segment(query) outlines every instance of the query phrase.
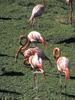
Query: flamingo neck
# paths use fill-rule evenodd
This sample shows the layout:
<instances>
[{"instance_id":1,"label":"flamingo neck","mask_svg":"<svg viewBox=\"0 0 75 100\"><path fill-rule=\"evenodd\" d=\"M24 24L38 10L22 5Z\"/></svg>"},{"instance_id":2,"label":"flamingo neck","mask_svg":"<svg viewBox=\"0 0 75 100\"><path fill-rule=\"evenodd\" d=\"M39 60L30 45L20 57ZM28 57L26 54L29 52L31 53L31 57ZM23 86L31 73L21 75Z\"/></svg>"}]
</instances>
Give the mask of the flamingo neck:
<instances>
[{"instance_id":1,"label":"flamingo neck","mask_svg":"<svg viewBox=\"0 0 75 100\"><path fill-rule=\"evenodd\" d=\"M56 63L57 61L59 58L60 57L56 57Z\"/></svg>"},{"instance_id":2,"label":"flamingo neck","mask_svg":"<svg viewBox=\"0 0 75 100\"><path fill-rule=\"evenodd\" d=\"M25 44L22 46L22 47L21 51L24 52L27 47L28 46L26 46L29 41L27 37L26 40Z\"/></svg>"}]
</instances>

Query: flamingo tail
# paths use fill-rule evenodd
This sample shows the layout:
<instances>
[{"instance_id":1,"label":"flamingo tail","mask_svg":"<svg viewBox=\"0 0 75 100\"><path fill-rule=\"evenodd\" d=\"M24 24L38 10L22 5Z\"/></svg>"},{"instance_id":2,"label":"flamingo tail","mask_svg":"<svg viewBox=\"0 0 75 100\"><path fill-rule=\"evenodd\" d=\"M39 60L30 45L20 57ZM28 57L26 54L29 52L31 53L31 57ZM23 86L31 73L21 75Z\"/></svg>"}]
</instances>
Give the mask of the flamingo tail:
<instances>
[{"instance_id":1,"label":"flamingo tail","mask_svg":"<svg viewBox=\"0 0 75 100\"><path fill-rule=\"evenodd\" d=\"M66 80L69 80L70 78L70 72L68 68L67 68L65 72Z\"/></svg>"}]
</instances>

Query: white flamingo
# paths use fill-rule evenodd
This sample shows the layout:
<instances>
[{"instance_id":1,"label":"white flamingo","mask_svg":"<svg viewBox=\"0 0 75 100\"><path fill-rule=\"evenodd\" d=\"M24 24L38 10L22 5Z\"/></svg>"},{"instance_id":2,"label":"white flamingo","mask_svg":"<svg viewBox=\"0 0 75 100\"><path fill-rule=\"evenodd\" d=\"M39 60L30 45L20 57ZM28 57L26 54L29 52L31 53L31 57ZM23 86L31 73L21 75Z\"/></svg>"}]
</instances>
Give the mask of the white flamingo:
<instances>
[{"instance_id":1,"label":"white flamingo","mask_svg":"<svg viewBox=\"0 0 75 100\"><path fill-rule=\"evenodd\" d=\"M20 36L20 44L22 45L21 50L22 49L24 49L24 50L29 47L29 46L31 43L35 43L36 41L41 43L45 45L46 49L48 46L48 45L45 39L39 32L35 31L31 31L27 36L21 35ZM21 42L23 38L24 39L27 41L23 44L23 46Z\"/></svg>"},{"instance_id":2,"label":"white flamingo","mask_svg":"<svg viewBox=\"0 0 75 100\"><path fill-rule=\"evenodd\" d=\"M32 13L29 19L29 23L30 21L33 25L34 24L35 18L42 15L44 11L45 7L45 0L43 0L43 4L38 4L33 8Z\"/></svg>"}]
</instances>

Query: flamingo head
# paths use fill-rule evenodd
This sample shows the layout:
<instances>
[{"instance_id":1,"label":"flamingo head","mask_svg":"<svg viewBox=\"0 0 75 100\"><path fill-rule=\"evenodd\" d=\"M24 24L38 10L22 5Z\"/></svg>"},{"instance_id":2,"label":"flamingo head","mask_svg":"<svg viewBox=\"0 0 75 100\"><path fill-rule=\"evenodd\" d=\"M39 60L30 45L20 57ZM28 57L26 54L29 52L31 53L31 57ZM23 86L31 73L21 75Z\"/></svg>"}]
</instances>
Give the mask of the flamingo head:
<instances>
[{"instance_id":1,"label":"flamingo head","mask_svg":"<svg viewBox=\"0 0 75 100\"><path fill-rule=\"evenodd\" d=\"M60 57L61 53L59 48L57 47L53 49L53 55L56 60Z\"/></svg>"},{"instance_id":2,"label":"flamingo head","mask_svg":"<svg viewBox=\"0 0 75 100\"><path fill-rule=\"evenodd\" d=\"M70 78L70 72L68 68L66 68L66 70L64 71L66 79L67 80L71 79Z\"/></svg>"},{"instance_id":3,"label":"flamingo head","mask_svg":"<svg viewBox=\"0 0 75 100\"><path fill-rule=\"evenodd\" d=\"M44 44L45 47L48 48L48 43L46 42L44 37L41 37L40 40L41 43Z\"/></svg>"}]
</instances>

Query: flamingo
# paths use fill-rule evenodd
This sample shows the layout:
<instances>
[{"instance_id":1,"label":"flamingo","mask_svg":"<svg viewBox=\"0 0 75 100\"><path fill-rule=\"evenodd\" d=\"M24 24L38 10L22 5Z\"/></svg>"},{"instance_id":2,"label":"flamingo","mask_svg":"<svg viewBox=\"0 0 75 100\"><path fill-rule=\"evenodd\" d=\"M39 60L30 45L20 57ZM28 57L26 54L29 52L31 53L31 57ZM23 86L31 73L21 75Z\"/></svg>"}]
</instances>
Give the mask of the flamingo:
<instances>
[{"instance_id":1,"label":"flamingo","mask_svg":"<svg viewBox=\"0 0 75 100\"><path fill-rule=\"evenodd\" d=\"M61 73L64 73L65 75L65 79L68 80L70 79L70 74L69 63L69 59L67 57L63 56L61 56L61 54L60 49L56 47L56 48L53 49L53 54L56 60L57 68L60 73L60 87L62 88L61 75ZM66 83L65 85L65 92L66 90Z\"/></svg>"},{"instance_id":2,"label":"flamingo","mask_svg":"<svg viewBox=\"0 0 75 100\"><path fill-rule=\"evenodd\" d=\"M36 89L36 95L35 99L38 99L37 92L38 94L38 79L36 74L38 73L42 73L43 75L43 79L45 79L45 73L43 67L42 58L38 56L38 55L35 51L33 55L29 57L29 63L31 66L34 72L33 71L34 75L34 78L33 76L34 80L34 89Z\"/></svg>"},{"instance_id":3,"label":"flamingo","mask_svg":"<svg viewBox=\"0 0 75 100\"><path fill-rule=\"evenodd\" d=\"M45 0L43 0L43 4L38 4L33 8L32 13L29 19L29 23L30 21L33 25L34 24L35 18L42 15L45 9Z\"/></svg>"},{"instance_id":4,"label":"flamingo","mask_svg":"<svg viewBox=\"0 0 75 100\"><path fill-rule=\"evenodd\" d=\"M30 48L24 51L26 52L22 53L24 54L24 63L26 60L27 62L29 58L32 54L33 55L34 52L36 52L38 56L42 58L44 60L48 60L51 67L52 65L52 64L50 60L45 54L43 50L37 47L33 47L35 48Z\"/></svg>"},{"instance_id":5,"label":"flamingo","mask_svg":"<svg viewBox=\"0 0 75 100\"><path fill-rule=\"evenodd\" d=\"M69 80L70 78L69 63L69 59L67 57L61 56L60 49L56 47L55 49L54 47L53 54L56 60L57 68L59 72L63 72L65 74L66 80Z\"/></svg>"},{"instance_id":6,"label":"flamingo","mask_svg":"<svg viewBox=\"0 0 75 100\"><path fill-rule=\"evenodd\" d=\"M35 51L38 55L40 57L44 60L48 60L51 67L52 65L52 64L50 60L45 54L43 50L38 47L32 47L34 48L29 48L23 52L22 53L24 57L24 64L27 63L28 63L28 61L29 57L33 55L33 54ZM19 54L16 53L16 60L18 58Z\"/></svg>"},{"instance_id":7,"label":"flamingo","mask_svg":"<svg viewBox=\"0 0 75 100\"><path fill-rule=\"evenodd\" d=\"M26 43L22 46L25 46L26 49L30 44L31 43L38 41L43 44L44 44L47 49L47 47L48 45L45 39L41 34L42 33L40 33L36 31L31 31L27 36L27 37L23 35L20 35L20 44L22 45L21 41L24 37L26 39Z\"/></svg>"},{"instance_id":8,"label":"flamingo","mask_svg":"<svg viewBox=\"0 0 75 100\"><path fill-rule=\"evenodd\" d=\"M38 41L43 44L44 44L47 49L48 45L45 39L44 38L39 32L35 31L31 31L28 35L27 37L23 35L20 35L20 43L22 46L18 49L16 55L16 57L17 59L20 52L24 52L25 49L28 48L30 44L36 42L34 41ZM26 39L26 42L23 44L21 43L22 39Z\"/></svg>"},{"instance_id":9,"label":"flamingo","mask_svg":"<svg viewBox=\"0 0 75 100\"><path fill-rule=\"evenodd\" d=\"M40 71L43 75L43 79L45 79L45 75L43 67L42 58L38 56L38 55L35 51L33 55L29 57L29 63L34 71L36 70ZM36 77L36 75L34 79L35 81Z\"/></svg>"},{"instance_id":10,"label":"flamingo","mask_svg":"<svg viewBox=\"0 0 75 100\"><path fill-rule=\"evenodd\" d=\"M73 0L66 0L66 4L69 6L70 12L69 11L70 15L69 19L70 21L72 25L72 17L73 5Z\"/></svg>"}]
</instances>

